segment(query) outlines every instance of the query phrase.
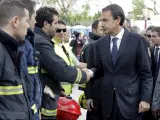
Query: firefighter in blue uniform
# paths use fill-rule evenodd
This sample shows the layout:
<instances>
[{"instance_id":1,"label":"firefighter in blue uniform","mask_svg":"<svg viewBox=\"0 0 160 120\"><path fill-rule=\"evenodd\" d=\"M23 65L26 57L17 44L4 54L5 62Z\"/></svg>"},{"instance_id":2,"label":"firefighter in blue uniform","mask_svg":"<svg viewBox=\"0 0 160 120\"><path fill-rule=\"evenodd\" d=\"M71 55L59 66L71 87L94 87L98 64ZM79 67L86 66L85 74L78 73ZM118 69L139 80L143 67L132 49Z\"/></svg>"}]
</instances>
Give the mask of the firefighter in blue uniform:
<instances>
[{"instance_id":1,"label":"firefighter in blue uniform","mask_svg":"<svg viewBox=\"0 0 160 120\"><path fill-rule=\"evenodd\" d=\"M35 2L28 0L29 1L23 0L20 1L25 4L27 7L29 11L30 18L29 25L30 23L30 27L27 32L27 36L25 38L25 42L18 49L24 53L22 57L23 61L22 64L23 68L22 69L25 75L28 79L27 83L28 91L28 95L31 109L32 113L32 116L33 120L39 120L38 109L40 108L41 102L41 96L42 98L41 91L41 84L39 79L38 68L38 59L39 53L35 51L34 44L34 34L33 32L36 21L35 20L36 13L34 9L35 5Z\"/></svg>"}]
</instances>

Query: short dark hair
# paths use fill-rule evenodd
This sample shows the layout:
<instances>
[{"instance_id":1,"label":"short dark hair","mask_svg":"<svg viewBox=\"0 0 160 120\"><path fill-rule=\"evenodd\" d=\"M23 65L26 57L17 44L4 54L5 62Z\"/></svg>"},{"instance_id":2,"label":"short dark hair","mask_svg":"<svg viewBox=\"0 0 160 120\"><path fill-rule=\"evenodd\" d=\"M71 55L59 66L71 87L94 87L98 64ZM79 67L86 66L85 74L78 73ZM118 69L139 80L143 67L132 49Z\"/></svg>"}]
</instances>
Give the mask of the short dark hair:
<instances>
[{"instance_id":1,"label":"short dark hair","mask_svg":"<svg viewBox=\"0 0 160 120\"><path fill-rule=\"evenodd\" d=\"M4 0L0 2L0 26L2 27L8 24L10 18L15 17L13 16L23 17L24 15L24 9L27 9L28 10L26 6L21 2L18 0Z\"/></svg>"},{"instance_id":2,"label":"short dark hair","mask_svg":"<svg viewBox=\"0 0 160 120\"><path fill-rule=\"evenodd\" d=\"M102 9L102 12L110 11L112 15L115 20L118 18L116 17L120 17L121 18L120 25L120 26L124 26L123 25L125 19L125 15L123 10L119 5L115 4L111 4Z\"/></svg>"},{"instance_id":3,"label":"short dark hair","mask_svg":"<svg viewBox=\"0 0 160 120\"><path fill-rule=\"evenodd\" d=\"M125 18L125 19L129 25L130 27L131 25L131 20L127 18Z\"/></svg>"},{"instance_id":4,"label":"short dark hair","mask_svg":"<svg viewBox=\"0 0 160 120\"><path fill-rule=\"evenodd\" d=\"M24 4L25 4L29 11L29 15L31 19L32 14L33 15L35 11L36 2L35 2L31 0L19 0Z\"/></svg>"},{"instance_id":5,"label":"short dark hair","mask_svg":"<svg viewBox=\"0 0 160 120\"><path fill-rule=\"evenodd\" d=\"M148 27L146 31L147 32L153 29L155 26L152 25Z\"/></svg>"},{"instance_id":6,"label":"short dark hair","mask_svg":"<svg viewBox=\"0 0 160 120\"><path fill-rule=\"evenodd\" d=\"M38 9L36 13L37 14L36 17L36 22L37 20L36 26L40 28L42 28L44 26L44 22L46 21L50 24L54 21L53 16L58 16L59 15L57 11L55 11L57 10L51 7L43 7L39 9Z\"/></svg>"},{"instance_id":7,"label":"short dark hair","mask_svg":"<svg viewBox=\"0 0 160 120\"><path fill-rule=\"evenodd\" d=\"M159 37L160 37L160 27L155 27L150 30L153 32L157 32Z\"/></svg>"},{"instance_id":8,"label":"short dark hair","mask_svg":"<svg viewBox=\"0 0 160 120\"><path fill-rule=\"evenodd\" d=\"M58 20L58 24L61 24L66 26L66 23L62 20Z\"/></svg>"},{"instance_id":9,"label":"short dark hair","mask_svg":"<svg viewBox=\"0 0 160 120\"><path fill-rule=\"evenodd\" d=\"M97 29L98 27L98 25L100 21L98 20L97 20L93 22L92 25L92 29Z\"/></svg>"},{"instance_id":10,"label":"short dark hair","mask_svg":"<svg viewBox=\"0 0 160 120\"><path fill-rule=\"evenodd\" d=\"M131 32L139 34L140 32L140 28L137 26L131 26L130 31Z\"/></svg>"}]
</instances>

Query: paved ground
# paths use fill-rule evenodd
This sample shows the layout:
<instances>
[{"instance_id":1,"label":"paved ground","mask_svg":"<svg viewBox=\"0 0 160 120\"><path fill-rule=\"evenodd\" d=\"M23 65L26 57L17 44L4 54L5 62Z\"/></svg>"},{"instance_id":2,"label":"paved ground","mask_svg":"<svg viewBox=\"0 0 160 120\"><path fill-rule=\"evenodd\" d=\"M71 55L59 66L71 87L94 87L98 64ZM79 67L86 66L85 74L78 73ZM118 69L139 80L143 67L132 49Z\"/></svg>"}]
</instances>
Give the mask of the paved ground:
<instances>
[{"instance_id":1,"label":"paved ground","mask_svg":"<svg viewBox=\"0 0 160 120\"><path fill-rule=\"evenodd\" d=\"M78 102L78 99L82 92L83 94L83 91L78 90L78 85L74 85L73 89L72 90L72 95L71 93L72 98ZM86 110L85 110L81 108L81 112L82 114L79 118L78 120L86 120Z\"/></svg>"}]
</instances>

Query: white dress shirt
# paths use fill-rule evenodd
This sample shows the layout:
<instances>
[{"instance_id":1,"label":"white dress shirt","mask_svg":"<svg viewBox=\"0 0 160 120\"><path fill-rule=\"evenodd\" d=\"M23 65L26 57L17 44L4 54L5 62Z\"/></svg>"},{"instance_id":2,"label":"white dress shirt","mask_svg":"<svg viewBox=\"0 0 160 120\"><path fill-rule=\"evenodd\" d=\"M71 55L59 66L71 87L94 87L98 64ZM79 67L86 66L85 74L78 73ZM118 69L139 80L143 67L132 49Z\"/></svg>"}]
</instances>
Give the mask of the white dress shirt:
<instances>
[{"instance_id":1,"label":"white dress shirt","mask_svg":"<svg viewBox=\"0 0 160 120\"><path fill-rule=\"evenodd\" d=\"M123 35L124 35L124 28L122 28L122 30L115 36L109 36L111 37L110 46L110 51L112 52L113 43L112 39L114 38L118 38L117 43L117 47L118 51L119 49ZM89 71L91 75L92 78L94 75L93 71L89 70Z\"/></svg>"},{"instance_id":2,"label":"white dress shirt","mask_svg":"<svg viewBox=\"0 0 160 120\"><path fill-rule=\"evenodd\" d=\"M111 39L110 44L110 51L112 52L113 43L112 39L114 38L118 38L117 43L117 50L119 50L119 49L123 35L124 35L124 28L122 28L122 30L115 36L110 36Z\"/></svg>"}]
</instances>

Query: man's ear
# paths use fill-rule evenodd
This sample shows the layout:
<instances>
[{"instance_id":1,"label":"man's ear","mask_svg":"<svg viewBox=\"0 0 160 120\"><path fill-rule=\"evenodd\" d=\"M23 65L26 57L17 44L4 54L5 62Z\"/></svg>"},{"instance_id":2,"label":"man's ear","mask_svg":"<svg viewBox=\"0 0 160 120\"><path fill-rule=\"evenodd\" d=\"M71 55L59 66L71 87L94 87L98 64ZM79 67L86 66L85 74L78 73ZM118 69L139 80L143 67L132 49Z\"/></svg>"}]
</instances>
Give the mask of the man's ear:
<instances>
[{"instance_id":1,"label":"man's ear","mask_svg":"<svg viewBox=\"0 0 160 120\"><path fill-rule=\"evenodd\" d=\"M11 20L11 23L13 27L18 28L20 21L19 17L18 16L14 16Z\"/></svg>"},{"instance_id":2,"label":"man's ear","mask_svg":"<svg viewBox=\"0 0 160 120\"><path fill-rule=\"evenodd\" d=\"M118 16L116 20L117 20L117 24L119 25L121 21L121 18Z\"/></svg>"},{"instance_id":3,"label":"man's ear","mask_svg":"<svg viewBox=\"0 0 160 120\"><path fill-rule=\"evenodd\" d=\"M93 28L92 31L94 33L96 33L96 29Z\"/></svg>"},{"instance_id":4,"label":"man's ear","mask_svg":"<svg viewBox=\"0 0 160 120\"><path fill-rule=\"evenodd\" d=\"M46 21L44 21L44 26L43 27L47 29L48 27L48 22Z\"/></svg>"}]
</instances>

